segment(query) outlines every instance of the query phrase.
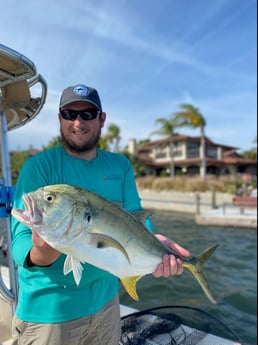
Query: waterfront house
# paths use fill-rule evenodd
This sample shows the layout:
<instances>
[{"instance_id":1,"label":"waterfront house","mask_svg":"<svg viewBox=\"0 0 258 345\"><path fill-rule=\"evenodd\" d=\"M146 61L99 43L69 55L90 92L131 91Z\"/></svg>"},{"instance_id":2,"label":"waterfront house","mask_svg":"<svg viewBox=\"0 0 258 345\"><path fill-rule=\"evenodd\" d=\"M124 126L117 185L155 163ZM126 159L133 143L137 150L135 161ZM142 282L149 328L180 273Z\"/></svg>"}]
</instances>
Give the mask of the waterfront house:
<instances>
[{"instance_id":1,"label":"waterfront house","mask_svg":"<svg viewBox=\"0 0 258 345\"><path fill-rule=\"evenodd\" d=\"M172 158L170 152L171 142L171 138L166 138L148 142L137 148L135 139L129 140L128 151L131 153L137 154L138 158L143 164L148 175L153 175L158 176L164 173L170 174L171 159L174 161L175 175L183 174L192 175L199 175L201 171L203 153L205 155L206 167L206 173L218 176L228 174L234 175L247 173L253 175L257 175L257 170L256 161L241 157L237 152L238 148L216 143L211 140L207 137L205 137L205 152L202 152L200 142L200 136L195 137L183 135L175 135L173 138L173 149Z\"/></svg>"}]
</instances>

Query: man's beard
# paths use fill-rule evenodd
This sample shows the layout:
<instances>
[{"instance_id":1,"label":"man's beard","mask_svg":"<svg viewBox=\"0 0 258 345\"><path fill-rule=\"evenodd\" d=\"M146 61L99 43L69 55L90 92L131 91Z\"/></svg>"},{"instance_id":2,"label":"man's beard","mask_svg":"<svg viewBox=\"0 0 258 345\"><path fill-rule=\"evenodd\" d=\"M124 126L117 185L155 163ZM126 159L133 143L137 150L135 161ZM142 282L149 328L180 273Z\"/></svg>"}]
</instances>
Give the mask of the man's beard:
<instances>
[{"instance_id":1,"label":"man's beard","mask_svg":"<svg viewBox=\"0 0 258 345\"><path fill-rule=\"evenodd\" d=\"M70 151L75 153L79 153L88 152L97 147L101 134L101 127L98 132L98 133L89 140L83 144L79 145L78 145L72 141L69 137L65 137L64 133L63 132L61 127L60 129L60 133L61 141L65 148L66 148Z\"/></svg>"}]
</instances>

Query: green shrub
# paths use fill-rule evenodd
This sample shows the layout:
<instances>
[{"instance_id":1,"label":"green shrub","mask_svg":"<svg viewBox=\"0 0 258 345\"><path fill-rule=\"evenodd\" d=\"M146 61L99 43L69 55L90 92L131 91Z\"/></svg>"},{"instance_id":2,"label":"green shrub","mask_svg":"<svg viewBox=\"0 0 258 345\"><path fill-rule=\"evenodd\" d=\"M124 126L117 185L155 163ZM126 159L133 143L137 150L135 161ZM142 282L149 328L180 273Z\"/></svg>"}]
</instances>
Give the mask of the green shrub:
<instances>
[{"instance_id":1,"label":"green shrub","mask_svg":"<svg viewBox=\"0 0 258 345\"><path fill-rule=\"evenodd\" d=\"M228 175L218 177L211 175L206 176L205 180L198 176L192 177L183 175L185 176L165 177L157 177L149 176L137 178L137 185L139 189L147 189L155 191L167 191L171 190L183 192L200 192L213 191L224 193L236 194L243 184L243 181L241 177ZM254 180L249 185L256 188L257 185Z\"/></svg>"}]
</instances>

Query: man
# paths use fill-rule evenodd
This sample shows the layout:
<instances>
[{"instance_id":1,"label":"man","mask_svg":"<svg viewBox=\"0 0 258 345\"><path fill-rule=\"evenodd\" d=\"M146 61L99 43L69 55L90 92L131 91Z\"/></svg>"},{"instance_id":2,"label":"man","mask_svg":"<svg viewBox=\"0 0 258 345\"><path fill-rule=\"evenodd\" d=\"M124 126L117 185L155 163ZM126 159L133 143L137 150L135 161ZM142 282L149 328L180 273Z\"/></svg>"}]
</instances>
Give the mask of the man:
<instances>
[{"instance_id":1,"label":"man","mask_svg":"<svg viewBox=\"0 0 258 345\"><path fill-rule=\"evenodd\" d=\"M14 344L35 345L117 345L120 337L120 320L118 290L118 279L112 275L89 264L85 263L81 283L77 287L71 274L63 275L63 267L65 256L48 245L37 234L13 219L12 224L12 252L19 269L19 293L18 304L13 324ZM99 150L97 146L106 118L106 113L102 111L101 102L97 91L93 88L83 85L77 85L66 88L61 95L59 112L59 116L62 145L40 153L26 161L20 173L17 183L14 207L23 208L22 195L46 185L65 183L82 187L99 194L107 199L120 203L122 207L131 212L142 209L139 196L137 191L132 167L128 159L119 154ZM173 256L166 255L153 274L156 277L181 274L183 270L181 262ZM190 256L189 252L163 236L157 235L159 239L183 256Z\"/></svg>"}]
</instances>

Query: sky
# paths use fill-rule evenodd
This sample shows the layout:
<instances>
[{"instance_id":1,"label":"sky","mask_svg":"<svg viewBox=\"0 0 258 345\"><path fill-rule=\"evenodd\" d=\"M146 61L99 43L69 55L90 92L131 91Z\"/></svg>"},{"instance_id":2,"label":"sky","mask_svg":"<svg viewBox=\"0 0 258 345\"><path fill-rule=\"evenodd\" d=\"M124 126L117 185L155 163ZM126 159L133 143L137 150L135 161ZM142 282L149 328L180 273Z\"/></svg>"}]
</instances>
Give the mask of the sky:
<instances>
[{"instance_id":1,"label":"sky","mask_svg":"<svg viewBox=\"0 0 258 345\"><path fill-rule=\"evenodd\" d=\"M30 145L39 150L59 134L58 111L59 100L63 89L69 86L82 83L94 87L98 90L107 119L103 133L107 131L109 124L115 124L120 128L121 148L125 147L130 139L142 140L147 139L155 140L161 138L150 133L159 129L155 122L158 117L168 118L179 110L182 103L191 103L200 110L206 121L205 131L208 138L217 143L235 147L242 151L256 146L257 129L257 0L71 0L23 0L0 0L1 10L0 35L0 43L23 54L35 64L37 71L47 81L47 97L43 108L37 117L22 127L8 132L9 150L28 149ZM198 137L199 129L181 128L178 133Z\"/></svg>"}]
</instances>

